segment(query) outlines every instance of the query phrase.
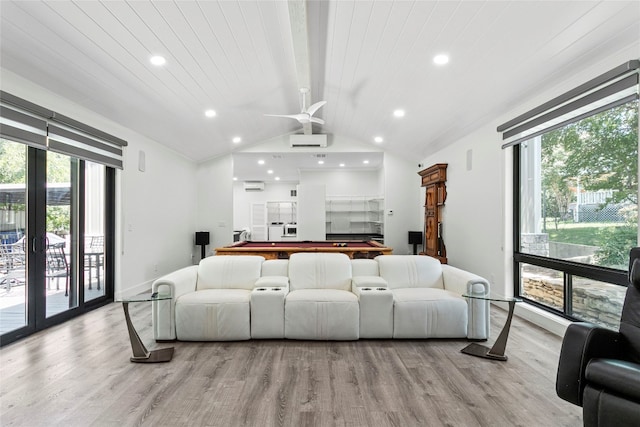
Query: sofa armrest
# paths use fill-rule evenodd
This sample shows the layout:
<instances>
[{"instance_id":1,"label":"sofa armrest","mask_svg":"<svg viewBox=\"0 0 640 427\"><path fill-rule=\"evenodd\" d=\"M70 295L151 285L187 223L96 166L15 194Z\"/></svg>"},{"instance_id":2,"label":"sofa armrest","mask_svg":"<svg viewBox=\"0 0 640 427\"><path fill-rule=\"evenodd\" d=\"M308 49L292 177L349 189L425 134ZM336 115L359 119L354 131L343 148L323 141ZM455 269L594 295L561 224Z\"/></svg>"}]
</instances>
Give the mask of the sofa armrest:
<instances>
[{"instance_id":1,"label":"sofa armrest","mask_svg":"<svg viewBox=\"0 0 640 427\"><path fill-rule=\"evenodd\" d=\"M152 283L152 292L169 295L171 299L152 302L152 320L155 340L176 340L175 323L175 304L178 297L186 293L196 291L198 265L192 265L168 274L159 278Z\"/></svg>"},{"instance_id":2,"label":"sofa armrest","mask_svg":"<svg viewBox=\"0 0 640 427\"><path fill-rule=\"evenodd\" d=\"M468 295L488 296L490 293L490 285L488 281L482 277L458 268L446 264L442 264L444 289L459 295L469 294ZM488 300L467 298L468 308L468 322L467 339L485 340L489 338L490 334L490 304Z\"/></svg>"},{"instance_id":3,"label":"sofa armrest","mask_svg":"<svg viewBox=\"0 0 640 427\"><path fill-rule=\"evenodd\" d=\"M480 276L447 264L443 264L442 267L444 288L449 291L460 294L472 294L489 295L490 287L489 283L487 280Z\"/></svg>"},{"instance_id":4,"label":"sofa armrest","mask_svg":"<svg viewBox=\"0 0 640 427\"><path fill-rule=\"evenodd\" d=\"M597 358L591 360L587 365L585 376L587 381L593 386L596 385L596 388L601 388L612 394L640 403L640 365L633 362L617 359Z\"/></svg>"},{"instance_id":5,"label":"sofa armrest","mask_svg":"<svg viewBox=\"0 0 640 427\"><path fill-rule=\"evenodd\" d=\"M585 386L585 376L586 368L590 360L594 358L618 358L621 350L621 336L619 332L606 329L590 323L582 322L570 324L565 333L562 344L559 360L556 382L556 392L559 397L576 405L582 406L583 393Z\"/></svg>"},{"instance_id":6,"label":"sofa armrest","mask_svg":"<svg viewBox=\"0 0 640 427\"><path fill-rule=\"evenodd\" d=\"M379 276L357 276L352 278L352 292L359 296L359 292L358 288L388 288L388 284L386 280Z\"/></svg>"}]
</instances>

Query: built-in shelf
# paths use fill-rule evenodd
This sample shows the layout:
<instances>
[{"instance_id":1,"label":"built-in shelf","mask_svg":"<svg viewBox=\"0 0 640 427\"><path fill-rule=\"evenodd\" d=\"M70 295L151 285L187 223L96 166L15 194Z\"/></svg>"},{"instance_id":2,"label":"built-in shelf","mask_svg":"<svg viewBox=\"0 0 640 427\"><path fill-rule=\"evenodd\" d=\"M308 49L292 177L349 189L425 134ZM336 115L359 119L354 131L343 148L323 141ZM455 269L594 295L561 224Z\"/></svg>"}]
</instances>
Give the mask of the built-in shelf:
<instances>
[{"instance_id":1,"label":"built-in shelf","mask_svg":"<svg viewBox=\"0 0 640 427\"><path fill-rule=\"evenodd\" d=\"M384 198L376 196L345 196L341 197L331 197L326 200L326 231L327 235L375 235L382 239L384 234L383 228Z\"/></svg>"}]
</instances>

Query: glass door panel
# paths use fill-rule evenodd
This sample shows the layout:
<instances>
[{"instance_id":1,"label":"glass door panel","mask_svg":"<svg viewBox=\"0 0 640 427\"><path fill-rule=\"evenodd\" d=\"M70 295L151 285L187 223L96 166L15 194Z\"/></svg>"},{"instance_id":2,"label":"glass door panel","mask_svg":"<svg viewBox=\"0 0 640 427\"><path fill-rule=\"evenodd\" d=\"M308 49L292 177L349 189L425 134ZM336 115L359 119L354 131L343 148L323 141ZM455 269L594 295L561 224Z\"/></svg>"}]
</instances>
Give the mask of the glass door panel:
<instances>
[{"instance_id":1,"label":"glass door panel","mask_svg":"<svg viewBox=\"0 0 640 427\"><path fill-rule=\"evenodd\" d=\"M84 230L84 300L88 301L105 295L104 278L105 240L105 178L106 170L105 166L87 161L85 167Z\"/></svg>"},{"instance_id":2,"label":"glass door panel","mask_svg":"<svg viewBox=\"0 0 640 427\"><path fill-rule=\"evenodd\" d=\"M76 227L73 226L76 209L75 208L77 198L73 196L77 180L77 167L78 161L67 156L48 151L47 155L46 228L45 246L46 250L45 282L46 292L46 318L78 306L77 287L72 279L74 268L74 231Z\"/></svg>"},{"instance_id":3,"label":"glass door panel","mask_svg":"<svg viewBox=\"0 0 640 427\"><path fill-rule=\"evenodd\" d=\"M0 139L0 335L23 327L27 325L27 271L24 247L24 236L26 225L26 177L27 147L23 144Z\"/></svg>"}]
</instances>

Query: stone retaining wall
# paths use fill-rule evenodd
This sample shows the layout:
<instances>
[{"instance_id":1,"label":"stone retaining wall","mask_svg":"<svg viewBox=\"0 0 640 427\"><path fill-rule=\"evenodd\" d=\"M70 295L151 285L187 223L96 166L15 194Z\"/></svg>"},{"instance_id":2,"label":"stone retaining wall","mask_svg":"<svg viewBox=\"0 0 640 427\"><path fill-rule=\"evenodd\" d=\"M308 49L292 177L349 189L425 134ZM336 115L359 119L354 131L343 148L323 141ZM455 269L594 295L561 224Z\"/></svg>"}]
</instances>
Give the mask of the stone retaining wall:
<instances>
[{"instance_id":1,"label":"stone retaining wall","mask_svg":"<svg viewBox=\"0 0 640 427\"><path fill-rule=\"evenodd\" d=\"M618 286L576 277L574 275L573 290L573 315L578 318L617 330L619 326L619 320L626 291L625 287ZM562 278L557 278L538 275L527 275L523 272L523 295L541 303L562 310L564 289Z\"/></svg>"}]
</instances>

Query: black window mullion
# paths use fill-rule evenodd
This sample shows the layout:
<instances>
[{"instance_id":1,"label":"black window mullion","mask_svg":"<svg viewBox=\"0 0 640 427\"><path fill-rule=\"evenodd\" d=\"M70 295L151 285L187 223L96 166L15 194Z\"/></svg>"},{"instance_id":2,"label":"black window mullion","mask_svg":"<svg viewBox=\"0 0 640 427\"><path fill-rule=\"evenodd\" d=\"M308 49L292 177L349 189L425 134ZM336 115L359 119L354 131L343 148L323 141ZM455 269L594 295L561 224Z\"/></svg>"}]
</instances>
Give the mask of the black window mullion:
<instances>
[{"instance_id":1,"label":"black window mullion","mask_svg":"<svg viewBox=\"0 0 640 427\"><path fill-rule=\"evenodd\" d=\"M521 147L519 145L513 147L513 186L512 190L513 204L513 231L512 240L514 254L520 252L520 210L521 206L520 199L520 155ZM513 261L514 281L513 295L521 297L521 290L520 286L521 282L520 266L514 255Z\"/></svg>"},{"instance_id":2,"label":"black window mullion","mask_svg":"<svg viewBox=\"0 0 640 427\"><path fill-rule=\"evenodd\" d=\"M105 201L104 205L105 209L104 215L105 221L105 237L104 252L104 284L105 296L112 301L114 297L114 269L115 249L116 215L115 211L116 189L115 183L116 169L107 167L105 169Z\"/></svg>"},{"instance_id":3,"label":"black window mullion","mask_svg":"<svg viewBox=\"0 0 640 427\"><path fill-rule=\"evenodd\" d=\"M573 311L572 297L573 293L573 275L569 274L565 272L563 275L564 279L564 292L563 296L564 306L564 313L572 317Z\"/></svg>"}]
</instances>

